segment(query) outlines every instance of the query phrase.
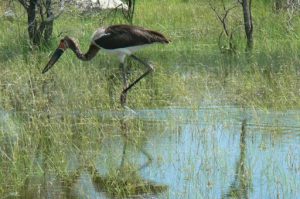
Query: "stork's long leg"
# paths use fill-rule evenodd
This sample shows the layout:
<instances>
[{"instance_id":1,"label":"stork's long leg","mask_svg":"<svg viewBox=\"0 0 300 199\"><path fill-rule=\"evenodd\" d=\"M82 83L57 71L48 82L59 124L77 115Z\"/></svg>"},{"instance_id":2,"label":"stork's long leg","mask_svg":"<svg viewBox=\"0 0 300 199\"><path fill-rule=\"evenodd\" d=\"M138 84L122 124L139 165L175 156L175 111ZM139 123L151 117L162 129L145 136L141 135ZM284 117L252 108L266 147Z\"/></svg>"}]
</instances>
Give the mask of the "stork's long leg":
<instances>
[{"instance_id":1,"label":"stork's long leg","mask_svg":"<svg viewBox=\"0 0 300 199\"><path fill-rule=\"evenodd\" d=\"M122 76L123 82L123 89L126 89L128 87L128 83L127 74L126 65L124 63L120 63L120 72ZM124 108L125 103L126 105L127 97L127 93L123 93L125 94L121 93L123 94L121 97L121 104Z\"/></svg>"},{"instance_id":2,"label":"stork's long leg","mask_svg":"<svg viewBox=\"0 0 300 199\"><path fill-rule=\"evenodd\" d=\"M124 89L128 87L128 84L127 71L126 65L124 63L120 63L120 71L122 76Z\"/></svg>"},{"instance_id":3,"label":"stork's long leg","mask_svg":"<svg viewBox=\"0 0 300 199\"><path fill-rule=\"evenodd\" d=\"M136 56L134 55L130 55L130 57L142 64L146 66L148 69L147 71L134 81L128 86L122 90L121 96L120 98L122 106L124 105L126 101L126 97L128 90L129 90L137 83L143 78L147 75L152 71L154 70L153 66L152 66L146 62L142 60Z\"/></svg>"}]
</instances>

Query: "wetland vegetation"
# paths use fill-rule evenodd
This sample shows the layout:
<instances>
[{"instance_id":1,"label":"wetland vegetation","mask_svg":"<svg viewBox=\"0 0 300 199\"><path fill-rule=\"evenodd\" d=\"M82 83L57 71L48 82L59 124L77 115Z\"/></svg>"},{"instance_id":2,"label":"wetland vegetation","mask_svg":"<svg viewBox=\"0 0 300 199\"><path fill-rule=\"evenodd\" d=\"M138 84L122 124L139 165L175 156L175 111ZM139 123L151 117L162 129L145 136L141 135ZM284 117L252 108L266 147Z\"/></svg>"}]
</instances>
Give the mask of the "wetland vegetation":
<instances>
[{"instance_id":1,"label":"wetland vegetation","mask_svg":"<svg viewBox=\"0 0 300 199\"><path fill-rule=\"evenodd\" d=\"M173 0L155 1L141 0L136 2L133 24L160 31L173 41L167 46L154 45L136 54L155 65L155 71L128 93L127 105L130 109L124 109L120 106L119 95L122 89L122 82L118 76L119 68L117 59L100 51L95 59L89 62L80 62L71 51L66 52L49 73L42 76L41 72L59 41L65 34L77 39L83 51L87 50L91 36L97 27L126 22L119 12L109 16L106 12L83 14L71 8L55 20L53 36L49 43L38 48L30 47L26 30L27 19L19 4L13 4L17 17L12 22L3 17L0 21L1 32L0 41L0 198L133 198L141 195L147 198L299 198L300 176L300 69L299 46L300 22L299 9L291 13L286 10L274 11L273 1L253 2L254 46L251 53L245 52L246 40L242 24L242 10L238 7L229 14L228 24L234 31L235 53L228 50L226 37L219 42L220 33L223 29L207 0ZM134 79L142 73L144 68L128 59L130 78ZM7 5L0 2L0 16L4 13Z\"/></svg>"}]
</instances>

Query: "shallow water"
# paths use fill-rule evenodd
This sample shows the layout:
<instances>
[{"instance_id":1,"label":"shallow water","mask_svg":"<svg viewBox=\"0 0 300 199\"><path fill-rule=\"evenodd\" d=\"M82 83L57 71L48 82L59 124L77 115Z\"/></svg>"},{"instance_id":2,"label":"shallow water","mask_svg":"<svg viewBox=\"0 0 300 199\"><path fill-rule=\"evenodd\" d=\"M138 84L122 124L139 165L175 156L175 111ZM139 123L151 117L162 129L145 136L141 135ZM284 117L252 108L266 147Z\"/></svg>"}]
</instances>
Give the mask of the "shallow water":
<instances>
[{"instance_id":1,"label":"shallow water","mask_svg":"<svg viewBox=\"0 0 300 199\"><path fill-rule=\"evenodd\" d=\"M300 110L281 111L269 111L239 108L235 107L215 107L192 109L174 108L155 110L128 110L124 113L114 112L97 114L109 124L109 118L123 118L124 122L133 122L141 124L141 128L144 133L142 148L136 147L130 141L124 149L124 138L120 136L105 137L95 151L92 146L82 149L94 159L96 172L105 177L110 171L119 169L122 159L126 165L134 165L138 168L144 165L144 167L136 170L142 179L168 187L167 191L159 194L145 194L138 198L273 198L300 198ZM58 184L55 174L47 174L41 179L30 180L29 184L44 181L44 188L38 191L47 192L42 197L56 198L109 198L108 194L95 185L90 172L80 166L84 160L80 160L79 155L70 150L69 160L67 160L68 169L71 173L76 171L78 175L74 179L67 191ZM28 198L35 188L30 187L20 195ZM147 157L142 150L146 150L151 156L153 160L150 164L146 164ZM128 128L136 128L131 124ZM91 115L96 113L83 114L84 115Z\"/></svg>"},{"instance_id":2,"label":"shallow water","mask_svg":"<svg viewBox=\"0 0 300 199\"><path fill-rule=\"evenodd\" d=\"M229 107L220 109L216 107L211 109L201 109L195 113L196 120L192 119L192 122L176 122L176 126L165 131L169 132L153 138L149 143L155 143L155 147L152 147L152 152L163 159L162 164L153 164L147 168L144 172L145 177L160 182L164 183L170 186L170 190L168 194L169 198L219 198L227 196L231 193L235 193L237 198L276 198L299 198L300 194L299 188L300 186L300 127L299 112L294 111L286 112L271 112L267 113L263 112L253 112L250 110L240 110L236 108ZM247 120L245 136L243 142L241 139L241 128L243 119ZM240 165L244 165L243 170Z\"/></svg>"},{"instance_id":3,"label":"shallow water","mask_svg":"<svg viewBox=\"0 0 300 199\"><path fill-rule=\"evenodd\" d=\"M300 126L299 111L276 112L254 111L250 109L241 109L233 107L208 107L197 110L185 109L145 110L136 111L131 119L149 122L147 143L145 148L153 158L153 162L139 172L144 179L167 185L170 189L165 193L156 197L161 198L226 198L231 194L238 198L244 197L255 198L300 198ZM109 138L102 150L107 152L99 156L97 169L105 175L108 165L118 165L122 152L122 142L117 138ZM146 157L137 150L128 150L126 157L128 162L142 165L146 161ZM241 132L242 120L247 120L244 143L241 143ZM90 198L96 198L97 193L92 186L86 189ZM77 186L86 186L89 182L87 174Z\"/></svg>"}]
</instances>

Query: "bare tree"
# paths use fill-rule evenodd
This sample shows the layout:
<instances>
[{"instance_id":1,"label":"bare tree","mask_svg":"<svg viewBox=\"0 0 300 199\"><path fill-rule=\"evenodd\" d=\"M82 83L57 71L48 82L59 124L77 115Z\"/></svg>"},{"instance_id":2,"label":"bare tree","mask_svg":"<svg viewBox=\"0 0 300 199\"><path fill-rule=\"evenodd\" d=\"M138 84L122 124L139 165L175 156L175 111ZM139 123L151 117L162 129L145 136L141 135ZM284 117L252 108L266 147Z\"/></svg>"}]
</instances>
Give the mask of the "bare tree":
<instances>
[{"instance_id":1,"label":"bare tree","mask_svg":"<svg viewBox=\"0 0 300 199\"><path fill-rule=\"evenodd\" d=\"M62 5L63 1L57 1L54 3L54 0L17 0L25 9L27 13L28 32L29 38L32 44L38 46L40 45L42 41L48 42L52 35L53 25L55 19L61 14L62 10L61 8L60 11L57 15L54 15L53 8L54 4L58 4Z\"/></svg>"},{"instance_id":2,"label":"bare tree","mask_svg":"<svg viewBox=\"0 0 300 199\"><path fill-rule=\"evenodd\" d=\"M241 5L242 5L244 21L245 33L246 33L247 43L246 51L251 51L253 47L253 27L252 12L251 8L252 4L252 0L238 0Z\"/></svg>"},{"instance_id":3,"label":"bare tree","mask_svg":"<svg viewBox=\"0 0 300 199\"><path fill-rule=\"evenodd\" d=\"M253 27L252 12L251 8L252 4L252 0L233 0L230 2L223 0L219 1L214 1L213 3L209 0L209 5L216 15L218 19L222 25L223 29L219 37L219 48L222 35L223 35L224 33L228 40L228 46L227 50L231 50L229 51L235 50L235 47L233 41L234 40L233 35L239 26L240 24L233 26L229 27L229 23L228 20L230 12L236 8L239 4L242 6L243 20L244 28L246 36L247 41L246 46L246 51L251 51L253 47ZM217 10L216 5L221 3L221 5L222 9ZM239 19L235 19L236 21L240 21L240 17L237 18Z\"/></svg>"},{"instance_id":4,"label":"bare tree","mask_svg":"<svg viewBox=\"0 0 300 199\"><path fill-rule=\"evenodd\" d=\"M224 0L221 0L221 11L217 9L216 5L213 5L211 1L209 1L210 8L213 10L218 19L221 24L223 29L219 35L218 43L220 51L222 52L226 52L235 53L236 47L234 43L234 39L233 35L236 29L233 27L229 25L229 21L228 18L231 11L235 9L238 5L236 2L232 4L228 5L225 4ZM222 42L224 34L228 43L228 44L223 45Z\"/></svg>"}]
</instances>

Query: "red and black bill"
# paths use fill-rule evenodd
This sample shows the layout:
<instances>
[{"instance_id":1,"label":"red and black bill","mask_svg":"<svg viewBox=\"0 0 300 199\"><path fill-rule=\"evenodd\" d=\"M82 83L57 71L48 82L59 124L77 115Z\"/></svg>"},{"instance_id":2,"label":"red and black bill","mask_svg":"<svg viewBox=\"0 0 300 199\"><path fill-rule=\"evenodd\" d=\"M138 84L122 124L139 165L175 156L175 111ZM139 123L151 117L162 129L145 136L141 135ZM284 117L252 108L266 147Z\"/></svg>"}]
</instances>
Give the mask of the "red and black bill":
<instances>
[{"instance_id":1,"label":"red and black bill","mask_svg":"<svg viewBox=\"0 0 300 199\"><path fill-rule=\"evenodd\" d=\"M65 46L63 42L61 42L59 46L54 52L51 58L44 69L43 70L42 72L43 74L49 70L57 61L64 52L65 50Z\"/></svg>"},{"instance_id":2,"label":"red and black bill","mask_svg":"<svg viewBox=\"0 0 300 199\"><path fill-rule=\"evenodd\" d=\"M64 50L60 48L57 48L53 54L51 58L44 69L43 69L42 73L44 73L48 71L57 61L61 56L63 54Z\"/></svg>"}]
</instances>

